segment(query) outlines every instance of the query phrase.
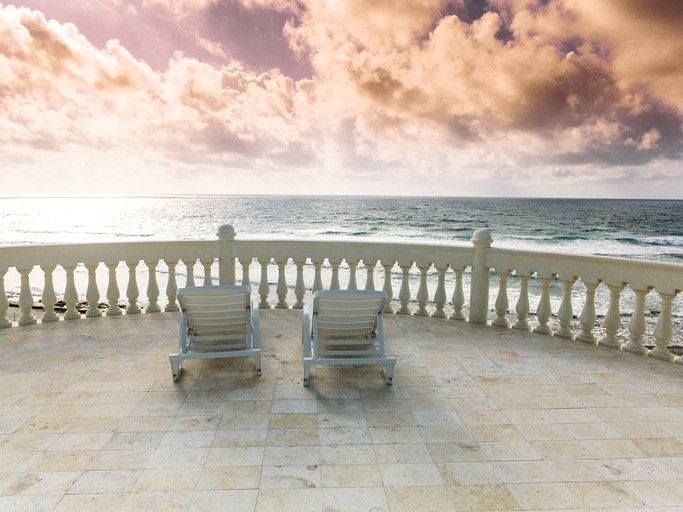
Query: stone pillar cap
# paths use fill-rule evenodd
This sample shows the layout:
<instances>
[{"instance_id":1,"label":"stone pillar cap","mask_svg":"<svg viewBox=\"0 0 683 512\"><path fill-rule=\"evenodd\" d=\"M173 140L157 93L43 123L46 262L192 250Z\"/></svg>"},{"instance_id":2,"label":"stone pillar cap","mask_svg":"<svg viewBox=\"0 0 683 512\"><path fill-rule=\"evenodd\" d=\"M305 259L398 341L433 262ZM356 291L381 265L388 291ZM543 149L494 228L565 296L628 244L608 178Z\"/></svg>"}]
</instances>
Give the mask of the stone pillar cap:
<instances>
[{"instance_id":1,"label":"stone pillar cap","mask_svg":"<svg viewBox=\"0 0 683 512\"><path fill-rule=\"evenodd\" d=\"M228 224L223 224L225 225L221 225L218 229L217 236L221 238L234 238L235 236L235 230L233 226Z\"/></svg>"},{"instance_id":2,"label":"stone pillar cap","mask_svg":"<svg viewBox=\"0 0 683 512\"><path fill-rule=\"evenodd\" d=\"M472 243L491 244L493 240L491 233L488 229L484 228L480 228L475 231L471 240Z\"/></svg>"}]
</instances>

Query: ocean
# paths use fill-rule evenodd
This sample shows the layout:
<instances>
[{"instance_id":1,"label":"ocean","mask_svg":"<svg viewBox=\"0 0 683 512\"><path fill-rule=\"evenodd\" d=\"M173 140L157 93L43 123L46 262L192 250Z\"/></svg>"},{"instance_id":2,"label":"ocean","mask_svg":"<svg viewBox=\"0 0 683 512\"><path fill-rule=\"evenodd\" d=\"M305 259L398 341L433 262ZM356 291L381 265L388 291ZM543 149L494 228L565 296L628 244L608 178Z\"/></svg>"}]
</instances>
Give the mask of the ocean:
<instances>
[{"instance_id":1,"label":"ocean","mask_svg":"<svg viewBox=\"0 0 683 512\"><path fill-rule=\"evenodd\" d=\"M487 198L332 196L178 196L156 197L55 197L51 198L7 197L0 199L0 245L117 241L214 239L217 227L225 223L234 225L238 238L339 240L343 239L393 241L468 242L476 229L486 227L492 232L495 247L542 250L677 262L683 262L683 201L668 200ZM683 306L679 296L673 303L677 334L683 324ZM596 299L598 315L605 315L609 294L599 293ZM648 300L650 323L657 321L657 299L651 293ZM17 283L7 274L6 290L10 296L18 293ZM553 312L557 311L561 290L553 288ZM510 305L514 310L515 280L510 283ZM622 302L627 312L630 300L626 291ZM497 282L493 278L491 295L495 297ZM532 287L532 309L535 304Z\"/></svg>"},{"instance_id":2,"label":"ocean","mask_svg":"<svg viewBox=\"0 0 683 512\"><path fill-rule=\"evenodd\" d=\"M72 197L46 198L7 197L0 199L0 245L109 241L214 239L217 226L228 223L234 226L239 238L289 238L395 240L406 241L467 242L477 228L486 227L492 231L495 246L604 255L667 261L683 261L683 201L663 200L484 198L268 196L167 196L163 197Z\"/></svg>"}]
</instances>

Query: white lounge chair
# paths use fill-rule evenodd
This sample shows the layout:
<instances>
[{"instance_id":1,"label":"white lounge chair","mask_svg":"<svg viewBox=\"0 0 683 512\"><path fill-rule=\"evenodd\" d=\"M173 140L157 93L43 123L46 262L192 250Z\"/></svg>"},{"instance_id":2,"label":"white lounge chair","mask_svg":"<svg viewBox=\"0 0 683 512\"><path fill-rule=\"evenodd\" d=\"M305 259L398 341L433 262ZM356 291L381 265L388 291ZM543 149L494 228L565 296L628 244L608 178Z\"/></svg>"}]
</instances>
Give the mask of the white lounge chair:
<instances>
[{"instance_id":1,"label":"white lounge chair","mask_svg":"<svg viewBox=\"0 0 683 512\"><path fill-rule=\"evenodd\" d=\"M396 358L386 356L384 349L383 314L387 300L387 295L384 291L350 290L331 290L314 292L313 301L306 306L303 317L304 373L303 385L307 386L312 365L350 365L373 364L381 364L387 384L392 385L393 371Z\"/></svg>"},{"instance_id":2,"label":"white lounge chair","mask_svg":"<svg viewBox=\"0 0 683 512\"><path fill-rule=\"evenodd\" d=\"M188 359L207 359L233 357L253 357L256 367L257 375L261 375L259 320L259 312L257 307L250 304L250 288L246 286L220 286L183 287L177 294L181 310L180 325L179 353L169 355L174 381L177 381L183 362Z\"/></svg>"}]
</instances>

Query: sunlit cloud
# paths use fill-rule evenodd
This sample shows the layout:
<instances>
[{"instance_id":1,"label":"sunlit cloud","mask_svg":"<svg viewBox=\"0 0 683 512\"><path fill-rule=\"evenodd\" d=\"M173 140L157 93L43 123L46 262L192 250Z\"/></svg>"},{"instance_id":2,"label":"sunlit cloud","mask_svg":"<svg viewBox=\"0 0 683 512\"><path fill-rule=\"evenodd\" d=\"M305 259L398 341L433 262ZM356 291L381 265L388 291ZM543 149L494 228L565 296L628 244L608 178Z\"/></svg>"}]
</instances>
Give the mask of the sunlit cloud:
<instances>
[{"instance_id":1,"label":"sunlit cloud","mask_svg":"<svg viewBox=\"0 0 683 512\"><path fill-rule=\"evenodd\" d=\"M117 0L108 4L68 5L69 18L52 20L47 1L23 2L30 7L0 6L0 153L27 177L40 168L44 179L65 180L60 160L80 168L78 155L88 155L88 162L106 176L126 174L148 187L164 175L164 192L204 190L218 179L220 193L231 183L261 192L349 192L377 193L502 194L578 195L594 189L594 194L629 195L640 190L649 196L683 194L680 160L683 147L683 31L683 9L678 2L655 0L647 10L636 0L597 0L589 4L576 0L491 0L487 2L432 0ZM109 8L112 19L156 27L154 34L165 61L148 59L144 39L139 42L123 29L99 44L94 30ZM239 22L251 34L261 21L265 30L261 39L239 33ZM17 181L17 192L32 185L29 179ZM87 192L87 182L73 184ZM221 21L231 20L221 32Z\"/></svg>"}]
</instances>

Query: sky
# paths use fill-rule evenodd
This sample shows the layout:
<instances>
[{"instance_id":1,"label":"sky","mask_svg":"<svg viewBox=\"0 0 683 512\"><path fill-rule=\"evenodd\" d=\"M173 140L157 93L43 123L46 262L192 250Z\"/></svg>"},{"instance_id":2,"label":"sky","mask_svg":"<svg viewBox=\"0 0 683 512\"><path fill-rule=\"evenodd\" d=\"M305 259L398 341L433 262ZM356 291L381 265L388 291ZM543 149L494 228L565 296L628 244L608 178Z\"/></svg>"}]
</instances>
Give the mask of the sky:
<instances>
[{"instance_id":1,"label":"sky","mask_svg":"<svg viewBox=\"0 0 683 512\"><path fill-rule=\"evenodd\" d=\"M493 196L683 198L683 2L676 0L92 0L34 0L0 3L0 195L104 194L119 195L192 194L327 194Z\"/></svg>"}]
</instances>

